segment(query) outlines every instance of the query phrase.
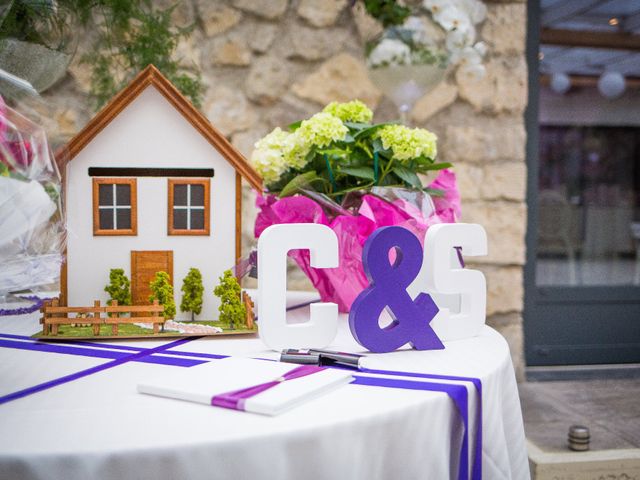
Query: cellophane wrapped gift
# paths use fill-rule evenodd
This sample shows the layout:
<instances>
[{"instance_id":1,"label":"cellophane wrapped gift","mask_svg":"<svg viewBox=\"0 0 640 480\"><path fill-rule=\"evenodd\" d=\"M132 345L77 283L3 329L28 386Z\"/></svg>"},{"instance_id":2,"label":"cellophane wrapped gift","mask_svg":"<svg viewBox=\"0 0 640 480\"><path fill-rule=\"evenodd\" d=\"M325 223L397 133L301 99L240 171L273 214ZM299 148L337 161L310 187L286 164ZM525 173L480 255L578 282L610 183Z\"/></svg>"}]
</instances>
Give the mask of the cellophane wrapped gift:
<instances>
[{"instance_id":1,"label":"cellophane wrapped gift","mask_svg":"<svg viewBox=\"0 0 640 480\"><path fill-rule=\"evenodd\" d=\"M339 268L315 269L310 266L310 256L308 250L296 250L289 253L318 291L323 301L337 303L341 312L348 312L356 297L368 284L362 265L362 252L365 241L372 232L380 227L396 225L409 229L423 242L428 228L435 224L456 222L460 215L460 198L454 173L449 170L442 170L434 181L429 185L430 189L442 192L441 196L432 196L423 191L391 187L375 187L368 191L348 193L340 204L317 192L308 190L293 196L281 198L267 194L258 197L256 203L259 211L255 224L255 236L259 237L266 228L275 224L298 223L316 223L329 226L337 235L339 246Z\"/></svg>"},{"instance_id":2,"label":"cellophane wrapped gift","mask_svg":"<svg viewBox=\"0 0 640 480\"><path fill-rule=\"evenodd\" d=\"M0 87L10 85L11 88L0 89L0 298L5 298L8 293L53 286L58 282L65 244L65 232L61 204L61 179L44 128L32 120L34 110L26 107L22 111L21 106L31 104L29 96L38 94L25 83L25 93L21 91L21 82L0 71Z\"/></svg>"}]
</instances>

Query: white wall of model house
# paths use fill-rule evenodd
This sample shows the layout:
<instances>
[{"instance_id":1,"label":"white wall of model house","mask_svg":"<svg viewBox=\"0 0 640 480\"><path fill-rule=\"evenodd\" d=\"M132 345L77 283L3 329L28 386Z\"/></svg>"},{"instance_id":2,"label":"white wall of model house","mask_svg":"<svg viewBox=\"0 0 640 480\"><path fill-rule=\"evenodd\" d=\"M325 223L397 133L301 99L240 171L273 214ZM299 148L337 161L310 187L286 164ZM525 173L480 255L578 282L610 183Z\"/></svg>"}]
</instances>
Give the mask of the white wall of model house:
<instances>
[{"instance_id":1,"label":"white wall of model house","mask_svg":"<svg viewBox=\"0 0 640 480\"><path fill-rule=\"evenodd\" d=\"M90 306L94 300L106 301L109 297L104 291L111 268L122 268L131 279L131 250L173 250L173 268L174 290L177 307L177 319L188 319L191 315L179 311L182 281L191 267L199 268L202 273L205 292L202 312L197 319L217 319L219 302L213 294L213 290L224 270L233 266L235 259L235 169L153 86L149 86L79 153L66 167L66 205L68 232L67 277L68 305L73 306ZM211 230L209 236L169 236L167 229L168 203L168 179L163 177L137 177L138 236L93 236L92 179L88 173L88 167L211 168L215 169L211 183L210 212Z\"/></svg>"}]
</instances>

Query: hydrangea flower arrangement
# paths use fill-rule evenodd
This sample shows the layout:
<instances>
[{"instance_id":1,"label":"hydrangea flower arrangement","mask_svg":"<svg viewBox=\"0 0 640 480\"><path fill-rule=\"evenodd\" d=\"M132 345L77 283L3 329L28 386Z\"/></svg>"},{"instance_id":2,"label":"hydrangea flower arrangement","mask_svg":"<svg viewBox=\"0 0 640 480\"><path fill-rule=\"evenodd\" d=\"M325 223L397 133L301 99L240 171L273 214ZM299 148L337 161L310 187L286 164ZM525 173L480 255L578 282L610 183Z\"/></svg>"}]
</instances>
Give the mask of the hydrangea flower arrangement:
<instances>
[{"instance_id":1,"label":"hydrangea flower arrangement","mask_svg":"<svg viewBox=\"0 0 640 480\"><path fill-rule=\"evenodd\" d=\"M256 143L251 162L263 178L268 191L283 197L297 193L301 189L314 190L338 200L350 191L369 190L374 186L403 187L420 190L424 188L418 175L450 167L449 163L436 163L437 147L437 136L428 130L390 123L372 124L373 112L363 103L356 100L345 103L332 102L309 119L290 125L288 133L278 127Z\"/></svg>"},{"instance_id":2,"label":"hydrangea flower arrangement","mask_svg":"<svg viewBox=\"0 0 640 480\"><path fill-rule=\"evenodd\" d=\"M476 26L486 18L486 7L481 0L423 0L420 10L414 16L407 7L396 7L395 15L382 18L383 24L387 28L380 37L367 46L367 63L371 69L407 65L436 65L443 68L457 65L467 74L480 78L486 73L482 61L487 49L483 42L476 42Z\"/></svg>"},{"instance_id":3,"label":"hydrangea flower arrangement","mask_svg":"<svg viewBox=\"0 0 640 480\"><path fill-rule=\"evenodd\" d=\"M251 161L263 177L267 192L257 198L258 213L255 224L256 238L270 225L285 223L316 223L326 225L335 232L339 243L340 267L331 269L315 269L310 266L309 251L294 250L289 253L317 289L323 300L337 303L341 311L347 312L355 298L369 284L361 263L363 246L370 233L382 226L400 225L411 231L422 240L431 224L456 221L460 214L460 200L453 172L448 170L449 163L436 163L437 141L435 134L424 129L411 128L395 123L371 124L373 115L370 109L359 100L346 103L332 103L310 118L289 126L288 132L277 128L256 143ZM437 176L426 189L418 175L439 169ZM428 195L437 192L438 196Z\"/></svg>"}]
</instances>

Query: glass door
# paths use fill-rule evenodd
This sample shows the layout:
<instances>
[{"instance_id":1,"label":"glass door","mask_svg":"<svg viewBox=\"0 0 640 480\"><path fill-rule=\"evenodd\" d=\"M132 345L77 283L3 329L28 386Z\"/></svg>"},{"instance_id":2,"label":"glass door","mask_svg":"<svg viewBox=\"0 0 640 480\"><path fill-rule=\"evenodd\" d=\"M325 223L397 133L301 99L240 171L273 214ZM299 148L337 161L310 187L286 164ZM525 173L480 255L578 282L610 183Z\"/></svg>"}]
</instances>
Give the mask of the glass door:
<instances>
[{"instance_id":1,"label":"glass door","mask_svg":"<svg viewBox=\"0 0 640 480\"><path fill-rule=\"evenodd\" d=\"M583 2L544 0L529 3L529 28L528 43L530 96L527 114L529 179L528 188L529 217L527 239L528 252L525 273L525 346L528 365L598 364L640 362L640 1L595 1Z\"/></svg>"}]
</instances>

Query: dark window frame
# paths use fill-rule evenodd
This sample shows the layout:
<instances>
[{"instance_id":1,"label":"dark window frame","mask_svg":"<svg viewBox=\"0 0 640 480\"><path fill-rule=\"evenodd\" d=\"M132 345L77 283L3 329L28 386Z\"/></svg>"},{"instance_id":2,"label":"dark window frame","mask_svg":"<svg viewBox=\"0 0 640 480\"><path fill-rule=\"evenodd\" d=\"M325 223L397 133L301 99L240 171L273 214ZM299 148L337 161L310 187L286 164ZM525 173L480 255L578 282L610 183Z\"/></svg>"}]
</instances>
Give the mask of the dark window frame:
<instances>
[{"instance_id":1,"label":"dark window frame","mask_svg":"<svg viewBox=\"0 0 640 480\"><path fill-rule=\"evenodd\" d=\"M134 178L95 178L92 179L93 201L93 236L137 236L137 180ZM100 207L99 194L101 185L129 185L130 189L130 201L131 219L130 228L126 229L103 229L100 225ZM101 206L104 208L112 208L117 209L117 203L114 203L114 206ZM114 197L114 202L118 201Z\"/></svg>"},{"instance_id":2,"label":"dark window frame","mask_svg":"<svg viewBox=\"0 0 640 480\"><path fill-rule=\"evenodd\" d=\"M186 236L206 236L210 235L210 178L205 178L197 179L191 178L186 179L168 179L168 214L167 227L168 235L175 236L185 235ZM188 228L184 229L174 228L174 211L176 206L174 204L174 189L176 185L201 185L204 189L204 203L203 207L204 219L204 228L200 229L194 229ZM200 206L193 206L189 205L179 207L184 207L187 211L187 217L189 217L190 210L194 208L200 208ZM186 196L190 197L189 192Z\"/></svg>"}]
</instances>

